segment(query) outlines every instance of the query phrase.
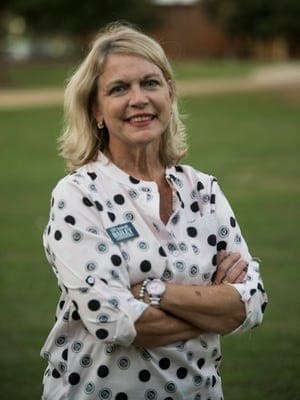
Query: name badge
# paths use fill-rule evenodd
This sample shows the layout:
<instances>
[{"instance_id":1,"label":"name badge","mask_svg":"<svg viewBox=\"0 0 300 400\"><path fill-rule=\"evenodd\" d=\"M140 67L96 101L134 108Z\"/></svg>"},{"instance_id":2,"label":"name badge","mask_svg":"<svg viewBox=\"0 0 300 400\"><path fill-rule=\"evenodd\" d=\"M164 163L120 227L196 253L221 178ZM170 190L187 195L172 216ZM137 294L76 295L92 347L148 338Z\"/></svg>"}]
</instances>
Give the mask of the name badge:
<instances>
[{"instance_id":1,"label":"name badge","mask_svg":"<svg viewBox=\"0 0 300 400\"><path fill-rule=\"evenodd\" d=\"M129 240L139 236L138 232L137 231L131 222L128 222L123 224L117 225L107 229L106 230L113 242L117 243Z\"/></svg>"}]
</instances>

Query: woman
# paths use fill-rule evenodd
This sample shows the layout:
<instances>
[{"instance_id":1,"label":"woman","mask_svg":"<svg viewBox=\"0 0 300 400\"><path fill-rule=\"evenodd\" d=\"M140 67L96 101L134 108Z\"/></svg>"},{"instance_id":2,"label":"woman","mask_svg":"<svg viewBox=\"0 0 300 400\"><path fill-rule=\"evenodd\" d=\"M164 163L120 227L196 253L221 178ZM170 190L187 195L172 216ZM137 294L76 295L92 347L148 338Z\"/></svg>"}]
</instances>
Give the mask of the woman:
<instances>
[{"instance_id":1,"label":"woman","mask_svg":"<svg viewBox=\"0 0 300 400\"><path fill-rule=\"evenodd\" d=\"M171 68L161 47L151 38L127 26L115 24L106 28L96 39L91 50L68 84L65 100L67 127L61 141L62 154L71 173L60 181L53 192L50 220L44 235L44 243L48 259L58 279L61 295L56 314L57 319L41 352L49 364L45 374L43 399L111 399L122 400L223 399L219 366L221 358L219 335L245 331L261 323L266 301L257 263L251 257L232 211L215 178L178 163L186 152L184 127L179 118L174 82Z\"/></svg>"}]
</instances>

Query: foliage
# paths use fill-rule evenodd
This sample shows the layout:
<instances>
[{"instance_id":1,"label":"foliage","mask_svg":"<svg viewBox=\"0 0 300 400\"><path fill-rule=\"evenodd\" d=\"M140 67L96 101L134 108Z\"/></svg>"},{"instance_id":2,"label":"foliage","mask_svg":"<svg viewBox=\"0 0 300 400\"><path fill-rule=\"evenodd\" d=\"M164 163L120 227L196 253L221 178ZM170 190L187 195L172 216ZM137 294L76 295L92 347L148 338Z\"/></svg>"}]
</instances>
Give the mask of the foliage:
<instances>
[{"instance_id":1,"label":"foliage","mask_svg":"<svg viewBox=\"0 0 300 400\"><path fill-rule=\"evenodd\" d=\"M212 16L220 20L228 32L235 36L238 35L247 36L256 39L268 39L278 37L285 38L290 45L295 45L300 37L300 26L299 22L300 16L300 2L297 0L241 0L203 0L201 3Z\"/></svg>"},{"instance_id":2,"label":"foliage","mask_svg":"<svg viewBox=\"0 0 300 400\"><path fill-rule=\"evenodd\" d=\"M6 11L15 14L24 18L28 27L31 32L46 33L56 34L54 33L84 36L99 29L103 25L116 20L126 20L144 27L150 26L154 22L153 9L149 0L124 0L120 1L106 0L90 0L86 1L78 0L12 0L6 1L3 7Z\"/></svg>"}]
</instances>

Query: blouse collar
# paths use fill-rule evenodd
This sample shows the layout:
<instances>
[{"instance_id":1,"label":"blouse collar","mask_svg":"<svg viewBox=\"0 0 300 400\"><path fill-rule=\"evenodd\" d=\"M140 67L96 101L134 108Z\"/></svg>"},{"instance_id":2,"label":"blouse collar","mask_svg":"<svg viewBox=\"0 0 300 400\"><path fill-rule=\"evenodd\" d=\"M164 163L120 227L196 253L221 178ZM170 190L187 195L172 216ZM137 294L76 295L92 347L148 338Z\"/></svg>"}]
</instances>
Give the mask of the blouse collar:
<instances>
[{"instance_id":1,"label":"blouse collar","mask_svg":"<svg viewBox=\"0 0 300 400\"><path fill-rule=\"evenodd\" d=\"M112 179L117 181L127 186L133 186L140 190L144 190L148 189L150 191L158 192L158 187L155 181L149 181L138 179L128 174L124 171L118 167L110 160L104 155L104 153L99 151L99 153L96 162L97 167L107 176ZM169 182L172 184L174 180L172 177L177 176L175 167L165 168L165 175Z\"/></svg>"}]
</instances>

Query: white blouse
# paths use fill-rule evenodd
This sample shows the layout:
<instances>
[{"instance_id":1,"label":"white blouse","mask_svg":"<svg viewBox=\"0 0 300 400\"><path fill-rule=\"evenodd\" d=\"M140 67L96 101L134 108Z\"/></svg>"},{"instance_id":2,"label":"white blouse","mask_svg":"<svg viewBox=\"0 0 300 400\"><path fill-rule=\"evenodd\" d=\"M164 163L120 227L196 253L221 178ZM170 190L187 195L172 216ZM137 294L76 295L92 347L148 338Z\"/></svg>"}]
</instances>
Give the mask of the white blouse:
<instances>
[{"instance_id":1,"label":"white blouse","mask_svg":"<svg viewBox=\"0 0 300 400\"><path fill-rule=\"evenodd\" d=\"M97 161L89 163L61 180L53 191L50 219L44 234L44 244L48 260L56 275L61 292L56 314L56 321L40 353L49 362L44 377L43 400L173 400L208 400L223 399L219 368L221 356L219 335L211 333L203 334L196 338L150 349L136 347L132 343L136 335L135 322L148 306L133 297L129 287L148 278L160 278L170 283L189 285L210 285L216 268L216 252L223 248L229 252L238 251L249 264L247 279L242 283L232 285L238 290L245 305L247 316L244 322L235 332L245 331L261 323L267 299L260 276L258 262L251 257L233 213L215 178L197 171L187 165L177 166L166 169L166 177L173 191L173 212L166 226L160 219L159 194L156 183L136 179L118 168L100 152Z\"/></svg>"}]
</instances>

